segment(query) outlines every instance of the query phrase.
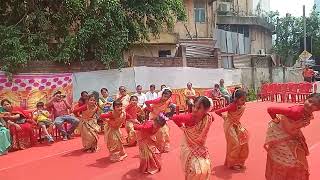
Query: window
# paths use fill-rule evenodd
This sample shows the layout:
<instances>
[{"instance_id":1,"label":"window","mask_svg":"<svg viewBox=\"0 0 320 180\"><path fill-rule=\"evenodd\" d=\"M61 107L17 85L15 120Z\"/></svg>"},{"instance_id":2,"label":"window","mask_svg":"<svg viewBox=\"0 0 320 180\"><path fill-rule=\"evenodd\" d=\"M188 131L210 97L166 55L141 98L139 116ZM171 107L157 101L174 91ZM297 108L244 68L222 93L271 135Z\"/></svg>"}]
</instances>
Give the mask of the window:
<instances>
[{"instance_id":1,"label":"window","mask_svg":"<svg viewBox=\"0 0 320 180\"><path fill-rule=\"evenodd\" d=\"M204 23L205 21L205 2L202 0L194 0L194 10L195 22Z\"/></svg>"},{"instance_id":2,"label":"window","mask_svg":"<svg viewBox=\"0 0 320 180\"><path fill-rule=\"evenodd\" d=\"M159 50L158 55L159 53L159 57L167 57L171 56L171 50Z\"/></svg>"}]
</instances>

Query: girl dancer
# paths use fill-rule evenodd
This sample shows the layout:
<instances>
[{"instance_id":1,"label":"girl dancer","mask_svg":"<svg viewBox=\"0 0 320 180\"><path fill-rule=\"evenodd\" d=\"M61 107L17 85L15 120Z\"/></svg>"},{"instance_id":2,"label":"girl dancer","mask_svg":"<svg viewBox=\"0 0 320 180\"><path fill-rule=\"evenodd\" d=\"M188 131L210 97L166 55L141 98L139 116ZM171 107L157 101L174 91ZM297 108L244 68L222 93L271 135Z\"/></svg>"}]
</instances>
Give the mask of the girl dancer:
<instances>
[{"instance_id":1,"label":"girl dancer","mask_svg":"<svg viewBox=\"0 0 320 180\"><path fill-rule=\"evenodd\" d=\"M98 149L97 145L99 136L98 135L99 130L99 126L97 123L97 116L98 106L96 105L96 101L95 97L92 93L85 105L83 105L72 112L75 114L81 114L79 118L80 119L79 130L81 135L83 147L84 147L84 151L89 152L94 152Z\"/></svg>"},{"instance_id":2,"label":"girl dancer","mask_svg":"<svg viewBox=\"0 0 320 180\"><path fill-rule=\"evenodd\" d=\"M313 111L320 111L320 94L313 94L305 101L304 105L296 105L291 107L285 108L272 107L268 108L268 112L273 120L269 122L266 138L266 141L264 146L267 152L267 160L265 176L267 180L309 180L309 170L306 156L310 154L303 134L301 128L308 126L313 118Z\"/></svg>"},{"instance_id":3,"label":"girl dancer","mask_svg":"<svg viewBox=\"0 0 320 180\"><path fill-rule=\"evenodd\" d=\"M150 120L156 120L156 119L161 112L165 112L167 108L168 108L173 105L170 98L172 96L172 92L170 89L166 88L163 91L162 95L161 97L154 100L150 100L145 102L146 105L150 112L149 117ZM170 145L169 140L169 128L167 124L165 124L155 135L158 146L161 152L169 152Z\"/></svg>"},{"instance_id":4,"label":"girl dancer","mask_svg":"<svg viewBox=\"0 0 320 180\"><path fill-rule=\"evenodd\" d=\"M140 165L139 170L143 173L154 174L160 171L161 169L161 164L160 160L161 156L160 152L157 147L156 143L153 137L153 135L157 133L159 129L165 125L166 123L165 119L162 115L158 115L160 116L153 121L150 120L141 125L135 124L134 128L137 132L139 150L140 158Z\"/></svg>"},{"instance_id":5,"label":"girl dancer","mask_svg":"<svg viewBox=\"0 0 320 180\"><path fill-rule=\"evenodd\" d=\"M244 112L245 108L246 97L246 93L241 89L237 89L233 94L233 102L225 108L216 111L216 114L224 118L224 128L225 136L227 144L227 150L225 162L225 165L229 168L236 170L240 170L245 168L244 164L247 158L249 153L248 140L248 133L246 129L242 125L240 122L240 119ZM221 114L227 112L226 116Z\"/></svg>"},{"instance_id":6,"label":"girl dancer","mask_svg":"<svg viewBox=\"0 0 320 180\"><path fill-rule=\"evenodd\" d=\"M116 162L121 161L127 157L127 153L126 155L123 145L122 141L123 143L122 135L120 129L120 128L124 122L125 123L126 119L129 119L123 109L123 105L122 105L121 101L117 100L113 102L113 112L110 112L105 114L101 114L99 118L106 119L107 119L106 124L104 128L105 136L105 141L107 145L107 147L110 153L110 159L112 162Z\"/></svg>"},{"instance_id":7,"label":"girl dancer","mask_svg":"<svg viewBox=\"0 0 320 180\"><path fill-rule=\"evenodd\" d=\"M137 141L136 140L136 133L133 126L135 125L133 124L137 124L141 123L137 120L139 115L143 115L144 113L144 112L140 106L138 104L138 97L136 96L131 96L130 98L130 102L126 109L127 116L128 116L131 118L126 120L126 130L128 135L127 140L127 146L135 146Z\"/></svg>"},{"instance_id":8,"label":"girl dancer","mask_svg":"<svg viewBox=\"0 0 320 180\"><path fill-rule=\"evenodd\" d=\"M195 99L194 106L192 113L185 114L181 115L174 115L171 119L183 130L184 134L181 147L181 159L182 165L184 169L185 175L185 180L195 180L193 179L202 180L206 180L210 179L211 169L211 163L208 150L205 144L206 144L207 135L212 122L214 121L213 115L208 113L212 107L212 102L208 98L204 96L200 96Z\"/></svg>"}]
</instances>

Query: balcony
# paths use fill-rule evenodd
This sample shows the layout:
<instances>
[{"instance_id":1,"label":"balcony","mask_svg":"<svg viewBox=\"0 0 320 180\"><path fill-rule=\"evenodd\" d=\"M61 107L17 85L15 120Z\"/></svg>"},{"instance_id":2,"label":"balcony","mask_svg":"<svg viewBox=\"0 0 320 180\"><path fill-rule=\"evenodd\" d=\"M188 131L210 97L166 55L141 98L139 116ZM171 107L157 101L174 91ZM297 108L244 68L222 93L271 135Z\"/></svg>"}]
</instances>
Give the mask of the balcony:
<instances>
[{"instance_id":1,"label":"balcony","mask_svg":"<svg viewBox=\"0 0 320 180\"><path fill-rule=\"evenodd\" d=\"M269 30L270 31L274 31L274 26L265 19L265 18L257 16L241 16L223 15L218 15L217 24L221 24L240 25L244 25L255 26L259 26Z\"/></svg>"}]
</instances>

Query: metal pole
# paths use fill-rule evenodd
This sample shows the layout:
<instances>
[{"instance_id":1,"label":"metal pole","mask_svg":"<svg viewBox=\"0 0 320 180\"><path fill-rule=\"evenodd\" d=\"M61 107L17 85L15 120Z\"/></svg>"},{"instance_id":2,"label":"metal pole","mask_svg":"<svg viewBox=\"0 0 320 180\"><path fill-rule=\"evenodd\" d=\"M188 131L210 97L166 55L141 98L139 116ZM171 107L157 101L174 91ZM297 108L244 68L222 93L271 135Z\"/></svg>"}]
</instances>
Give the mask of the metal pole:
<instances>
[{"instance_id":1,"label":"metal pole","mask_svg":"<svg viewBox=\"0 0 320 180\"><path fill-rule=\"evenodd\" d=\"M305 9L305 5L303 5L303 17L304 31L304 51L308 50L307 49L307 43L306 28L306 20Z\"/></svg>"}]
</instances>

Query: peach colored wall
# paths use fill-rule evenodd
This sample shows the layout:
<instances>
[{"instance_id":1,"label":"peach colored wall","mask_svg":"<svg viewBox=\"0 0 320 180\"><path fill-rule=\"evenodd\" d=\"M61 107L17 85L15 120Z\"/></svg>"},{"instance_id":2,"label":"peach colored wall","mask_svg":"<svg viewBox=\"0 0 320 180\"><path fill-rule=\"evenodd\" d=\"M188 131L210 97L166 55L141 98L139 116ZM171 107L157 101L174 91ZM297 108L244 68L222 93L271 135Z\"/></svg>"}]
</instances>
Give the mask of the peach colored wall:
<instances>
[{"instance_id":1,"label":"peach colored wall","mask_svg":"<svg viewBox=\"0 0 320 180\"><path fill-rule=\"evenodd\" d=\"M198 38L203 38L212 37L212 35L213 15L211 6L208 4L208 0L203 0L204 4L205 4L206 14L206 21L203 23L196 23L195 25L194 16L194 4L193 0L184 0L187 16L187 21L183 23L184 22L177 22L174 31L179 34L180 38L183 39L189 39L190 37L184 25L185 24L192 37L192 38L196 38L196 33Z\"/></svg>"}]
</instances>

